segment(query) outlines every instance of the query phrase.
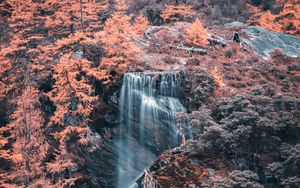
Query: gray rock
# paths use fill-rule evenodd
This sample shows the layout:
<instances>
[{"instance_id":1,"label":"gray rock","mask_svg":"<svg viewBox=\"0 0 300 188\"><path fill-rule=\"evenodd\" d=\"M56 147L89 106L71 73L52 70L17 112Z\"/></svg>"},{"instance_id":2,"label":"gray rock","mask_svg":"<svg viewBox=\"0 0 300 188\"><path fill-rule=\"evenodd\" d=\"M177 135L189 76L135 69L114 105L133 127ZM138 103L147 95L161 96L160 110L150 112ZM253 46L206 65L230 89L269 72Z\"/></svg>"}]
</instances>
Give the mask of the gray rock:
<instances>
[{"instance_id":1,"label":"gray rock","mask_svg":"<svg viewBox=\"0 0 300 188\"><path fill-rule=\"evenodd\" d=\"M257 54L265 59L270 59L270 57L269 53L274 51L275 49L279 49L282 53L288 56L295 57L299 57L300 55L300 38L294 36L279 32L273 32L258 26L252 26L245 28L242 30L252 38L250 39L243 39L243 42L250 46L251 47L255 50Z\"/></svg>"}]
</instances>

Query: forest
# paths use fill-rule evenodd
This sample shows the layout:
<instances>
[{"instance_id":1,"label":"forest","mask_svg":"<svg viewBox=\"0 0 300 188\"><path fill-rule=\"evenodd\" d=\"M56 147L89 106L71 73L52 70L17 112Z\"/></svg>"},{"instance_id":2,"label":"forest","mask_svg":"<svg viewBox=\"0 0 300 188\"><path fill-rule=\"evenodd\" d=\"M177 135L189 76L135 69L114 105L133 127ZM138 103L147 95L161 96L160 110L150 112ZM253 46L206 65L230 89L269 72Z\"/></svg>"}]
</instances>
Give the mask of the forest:
<instances>
[{"instance_id":1,"label":"forest","mask_svg":"<svg viewBox=\"0 0 300 188\"><path fill-rule=\"evenodd\" d=\"M300 0L25 0L0 0L0 188L28 187L79 188L237 188L296 188L300 186Z\"/></svg>"}]
</instances>

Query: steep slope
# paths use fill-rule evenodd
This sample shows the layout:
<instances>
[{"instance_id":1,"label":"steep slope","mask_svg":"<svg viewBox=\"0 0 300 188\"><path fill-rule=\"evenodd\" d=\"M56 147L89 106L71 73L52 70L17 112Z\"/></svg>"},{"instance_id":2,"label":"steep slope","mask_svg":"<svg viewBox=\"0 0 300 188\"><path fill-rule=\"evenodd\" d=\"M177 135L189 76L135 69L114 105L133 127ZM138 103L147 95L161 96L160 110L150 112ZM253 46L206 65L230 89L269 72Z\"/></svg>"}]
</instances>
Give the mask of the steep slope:
<instances>
[{"instance_id":1,"label":"steep slope","mask_svg":"<svg viewBox=\"0 0 300 188\"><path fill-rule=\"evenodd\" d=\"M289 187L299 187L299 124L300 71L299 62L299 18L297 10L300 4L296 1L253 1L241 0L225 1L207 0L203 1L175 0L126 1L122 0L100 1L57 1L33 0L25 3L15 0L0 0L0 187L115 187L118 166L116 153L122 154L123 150L115 151L113 140L118 136L120 123L118 116L119 98L124 72L177 72L180 78L179 100L188 110L184 113L178 113L175 125L190 131L193 135L192 139L186 142L189 137L188 132L180 133L181 146L167 151L155 160L138 182L145 182L143 178L163 187ZM169 134L160 134L153 150L161 152L159 143ZM238 33L240 41L232 42L232 33ZM279 32L295 35L287 35Z\"/></svg>"}]
</instances>

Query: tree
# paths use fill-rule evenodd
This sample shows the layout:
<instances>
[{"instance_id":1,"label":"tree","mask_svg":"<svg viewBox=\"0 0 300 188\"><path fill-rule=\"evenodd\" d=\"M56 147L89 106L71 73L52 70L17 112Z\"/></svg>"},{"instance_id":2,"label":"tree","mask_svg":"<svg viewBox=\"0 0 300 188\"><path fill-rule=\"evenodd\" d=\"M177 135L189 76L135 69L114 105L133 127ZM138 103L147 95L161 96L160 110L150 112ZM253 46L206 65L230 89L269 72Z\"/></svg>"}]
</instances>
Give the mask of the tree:
<instances>
[{"instance_id":1,"label":"tree","mask_svg":"<svg viewBox=\"0 0 300 188\"><path fill-rule=\"evenodd\" d=\"M130 22L131 17L125 14L125 12L127 9L126 3L123 1L118 1L118 2L115 8L116 12L106 21L102 32L98 33L97 36L102 39L105 55L102 60L100 69L105 71L105 73L99 75L98 79L105 79L104 84L108 84L112 79L113 76L120 75L126 71L128 65L133 63L139 61L140 57L140 49L131 38L136 34L131 30L132 24L131 26Z\"/></svg>"},{"instance_id":2,"label":"tree","mask_svg":"<svg viewBox=\"0 0 300 188\"><path fill-rule=\"evenodd\" d=\"M11 184L6 187L12 187L14 183L23 186L28 186L38 179L43 177L43 161L48 151L48 144L43 133L45 125L44 118L39 100L40 96L40 92L38 89L39 81L43 79L49 72L45 65L49 58L44 55L45 49L39 45L45 36L42 32L36 32L42 30L42 26L43 20L38 13L40 7L40 3L33 3L29 6L15 0L6 0L12 7L13 11L11 15L7 20L11 34L7 37L11 38L9 46L1 48L0 53L0 99L6 101L9 106L8 111L9 119L9 123L0 128L0 158L6 162L10 168L5 173L1 171L0 185Z\"/></svg>"},{"instance_id":3,"label":"tree","mask_svg":"<svg viewBox=\"0 0 300 188\"><path fill-rule=\"evenodd\" d=\"M30 70L31 74L36 74L32 78L31 82L35 82L43 78L47 73L45 66L46 62L50 59L45 55L45 50L40 44L44 39L43 34L38 32L33 33L36 29L36 28L40 27L43 21L41 21L39 16L36 16L37 10L40 8L38 4L34 3L30 6L26 6L22 5L19 1L13 0L8 0L9 3L15 6L12 16L8 19L9 27L13 34L9 35L10 41L9 46L4 47L0 49L0 77L1 83L0 95L8 96L13 95L20 95L21 91L19 90L24 88L23 81L27 70Z\"/></svg>"},{"instance_id":4,"label":"tree","mask_svg":"<svg viewBox=\"0 0 300 188\"><path fill-rule=\"evenodd\" d=\"M279 32L281 28L281 26L273 23L274 19L275 21L276 15L273 15L269 10L267 11L260 17L259 24L261 26L272 30L275 31Z\"/></svg>"},{"instance_id":5,"label":"tree","mask_svg":"<svg viewBox=\"0 0 300 188\"><path fill-rule=\"evenodd\" d=\"M168 22L171 21L178 21L183 19L184 17L193 15L195 12L193 11L191 6L181 5L176 6L168 5L164 11L162 12L161 16L164 20Z\"/></svg>"},{"instance_id":6,"label":"tree","mask_svg":"<svg viewBox=\"0 0 300 188\"><path fill-rule=\"evenodd\" d=\"M54 73L53 78L55 79L55 83L52 91L48 95L51 101L53 101L56 105L56 110L50 121L51 124L58 124L64 126L85 126L88 121L88 118L93 108L93 104L97 99L97 97L93 96L93 90L92 85L89 84L88 76L91 72L91 62L85 59L78 59L69 54L65 54L60 58L60 62L54 66Z\"/></svg>"},{"instance_id":7,"label":"tree","mask_svg":"<svg viewBox=\"0 0 300 188\"><path fill-rule=\"evenodd\" d=\"M80 158L78 153L76 152L78 148L78 144L85 147L88 143L87 137L88 127L81 127L67 126L63 131L54 133L55 138L59 141L59 148L55 151L54 155L56 159L46 164L46 172L53 177L53 181L52 186L59 187L67 187L74 186L77 180L81 178L79 174L75 175L78 168L84 166L84 159Z\"/></svg>"},{"instance_id":8,"label":"tree","mask_svg":"<svg viewBox=\"0 0 300 188\"><path fill-rule=\"evenodd\" d=\"M79 154L74 152L76 145L72 148L67 147L67 142L70 137L79 142L80 146L88 144L86 132L90 131L87 126L89 115L93 109L97 98L94 93L91 81L92 77L101 78L102 70L92 66L90 61L86 59L81 55L76 53L77 48L83 48L93 41L93 32L100 30L102 26L99 20L99 14L108 7L108 1L97 2L93 1L83 1L79 4L77 0L63 1L33 1L25 4L16 0L8 0L4 2L11 6L11 15L5 18L10 31L9 40L9 45L0 45L0 102L5 101L9 106L6 114L9 118L8 123L0 123L0 186L13 187L17 184L23 187L49 187L49 178L53 182L60 184L57 179L67 182L63 174L52 173L46 178L43 173L53 171L53 164L64 164L66 172L74 165L78 165ZM50 112L50 119L44 114L39 100L41 96L52 101L56 109ZM54 79L55 83L47 83L47 89L41 84L50 77ZM52 144L51 151L48 151L48 140ZM2 169L2 161L6 163L7 169ZM79 32L84 24L85 33ZM48 99L42 92L48 92ZM55 150L55 158L50 154ZM85 19L80 23L80 17ZM73 175L74 170L68 174ZM50 176L54 174L59 176Z\"/></svg>"},{"instance_id":9,"label":"tree","mask_svg":"<svg viewBox=\"0 0 300 188\"><path fill-rule=\"evenodd\" d=\"M133 32L134 30L134 35L137 37L142 37L144 35L144 31L146 30L149 25L149 23L146 17L142 14L141 14L135 18L135 22L133 26L132 27Z\"/></svg>"},{"instance_id":10,"label":"tree","mask_svg":"<svg viewBox=\"0 0 300 188\"><path fill-rule=\"evenodd\" d=\"M258 15L259 19L258 20L259 25L266 28L276 32L283 32L294 35L299 36L300 36L300 12L299 14L300 5L297 0L290 0L285 3L283 8L281 12L280 13L276 15L271 13L269 10L260 15Z\"/></svg>"},{"instance_id":11,"label":"tree","mask_svg":"<svg viewBox=\"0 0 300 188\"><path fill-rule=\"evenodd\" d=\"M80 18L82 30L84 31L84 27L83 18L83 9L82 0L80 0Z\"/></svg>"},{"instance_id":12,"label":"tree","mask_svg":"<svg viewBox=\"0 0 300 188\"><path fill-rule=\"evenodd\" d=\"M60 38L66 37L71 34L79 30L83 30L87 32L93 32L101 30L102 25L99 19L99 14L107 10L109 5L108 0L96 1L87 1L80 0L78 3L78 0L61 1L55 0L55 2L51 2L45 1L43 5L43 9L48 10L50 14L45 16L45 25L48 30L49 28L49 35L56 39L57 38L62 39ZM55 3L55 6L51 5Z\"/></svg>"},{"instance_id":13,"label":"tree","mask_svg":"<svg viewBox=\"0 0 300 188\"><path fill-rule=\"evenodd\" d=\"M59 126L58 130L51 132L57 142L58 141L59 145L55 152L55 159L47 163L46 170L52 176L56 186L61 187L68 187L74 185L76 180L80 178L79 176L74 176L79 166L79 161L83 160L76 151L82 146L86 146L88 143L87 137L89 117L93 109L98 97L94 95L92 84L90 84L90 78L94 73L92 69L91 62L79 56L79 57L75 55L71 53L66 53L61 56L58 64L53 67L54 71L53 77L55 81L53 88L48 94L49 99L55 104L56 109L48 124L51 126ZM70 178L66 178L67 175Z\"/></svg>"},{"instance_id":14,"label":"tree","mask_svg":"<svg viewBox=\"0 0 300 188\"><path fill-rule=\"evenodd\" d=\"M186 42L188 45L202 47L206 47L208 44L208 30L205 28L200 20L200 19L197 18L186 32Z\"/></svg>"},{"instance_id":15,"label":"tree","mask_svg":"<svg viewBox=\"0 0 300 188\"><path fill-rule=\"evenodd\" d=\"M43 130L44 124L43 115L40 109L39 98L39 92L36 88L32 87L31 83L27 83L27 85L22 94L22 95L17 98L17 106L15 111L11 116L11 122L5 127L0 129L0 133L7 132L11 132L9 137L0 137L2 143L2 147L7 147L7 145L12 144L12 148L7 150L0 150L0 157L8 161L11 161L14 165L10 173L6 174L1 174L6 177L6 181L16 182L21 180L23 185L28 185L33 182L29 181L33 179L38 179L43 177L43 161L48 151L48 144L43 134Z\"/></svg>"}]
</instances>

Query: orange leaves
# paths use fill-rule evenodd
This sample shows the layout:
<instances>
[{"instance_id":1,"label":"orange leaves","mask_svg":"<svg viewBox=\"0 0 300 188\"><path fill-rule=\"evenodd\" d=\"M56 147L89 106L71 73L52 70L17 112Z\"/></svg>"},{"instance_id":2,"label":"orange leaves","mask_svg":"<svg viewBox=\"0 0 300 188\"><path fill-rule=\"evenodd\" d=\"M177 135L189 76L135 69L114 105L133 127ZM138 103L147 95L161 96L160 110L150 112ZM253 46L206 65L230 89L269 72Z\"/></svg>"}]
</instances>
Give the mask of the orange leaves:
<instances>
[{"instance_id":1,"label":"orange leaves","mask_svg":"<svg viewBox=\"0 0 300 188\"><path fill-rule=\"evenodd\" d=\"M144 15L141 14L137 17L136 17L134 25L132 27L133 32L134 30L134 35L137 37L142 37L144 33L144 32L147 28L149 25L149 23L147 19Z\"/></svg>"},{"instance_id":2,"label":"orange leaves","mask_svg":"<svg viewBox=\"0 0 300 188\"><path fill-rule=\"evenodd\" d=\"M22 155L19 153L20 154L15 154L11 156L11 159L13 163L17 165L21 165L22 164L24 159Z\"/></svg>"},{"instance_id":3,"label":"orange leaves","mask_svg":"<svg viewBox=\"0 0 300 188\"><path fill-rule=\"evenodd\" d=\"M115 9L116 11L124 13L128 8L128 6L125 0L120 0L116 1Z\"/></svg>"},{"instance_id":4,"label":"orange leaves","mask_svg":"<svg viewBox=\"0 0 300 188\"><path fill-rule=\"evenodd\" d=\"M56 44L56 50L58 50L64 47L66 47L74 44L77 43L81 42L82 40L86 40L87 38L85 34L82 31L78 31L74 33L67 37L56 41L55 46Z\"/></svg>"},{"instance_id":5,"label":"orange leaves","mask_svg":"<svg viewBox=\"0 0 300 188\"><path fill-rule=\"evenodd\" d=\"M208 38L207 40L208 34L208 30L205 28L204 27L201 21L197 18L193 23L189 29L187 30L186 35L186 43L192 46L202 47L206 47L208 44Z\"/></svg>"},{"instance_id":6,"label":"orange leaves","mask_svg":"<svg viewBox=\"0 0 300 188\"><path fill-rule=\"evenodd\" d=\"M269 10L263 14L260 18L259 21L259 25L261 26L277 32L280 32L281 28L281 26L277 24L275 24L272 22L276 19L276 15L273 15Z\"/></svg>"},{"instance_id":7,"label":"orange leaves","mask_svg":"<svg viewBox=\"0 0 300 188\"><path fill-rule=\"evenodd\" d=\"M55 154L56 161L51 163L47 163L47 167L46 169L48 173L58 175L61 173L64 173L65 170L70 169L74 169L78 168L77 164L72 161L71 156L61 155Z\"/></svg>"},{"instance_id":8,"label":"orange leaves","mask_svg":"<svg viewBox=\"0 0 300 188\"><path fill-rule=\"evenodd\" d=\"M49 36L61 36L65 37L69 35L75 31L81 30L80 15L80 3L76 0L60 1L54 0L56 1L46 1L43 6L46 6L43 8L49 10L52 14L45 16L45 25L49 30ZM86 32L90 32L99 31L102 26L99 20L99 14L104 11L108 9L108 0L94 1L89 1L85 0L87 1L82 1L82 8L83 24Z\"/></svg>"},{"instance_id":9,"label":"orange leaves","mask_svg":"<svg viewBox=\"0 0 300 188\"><path fill-rule=\"evenodd\" d=\"M162 12L161 17L165 20L178 21L180 16L184 16L183 17L192 15L193 13L194 15L194 11L193 11L191 6L182 5L176 6L168 5L164 11Z\"/></svg>"},{"instance_id":10,"label":"orange leaves","mask_svg":"<svg viewBox=\"0 0 300 188\"><path fill-rule=\"evenodd\" d=\"M132 25L129 22L131 17L120 12L117 12L110 17L106 22L104 26L103 31L99 33L96 37L101 38L104 44L105 56L101 62L101 69L107 71L107 74L110 74L110 72L115 72L119 74L127 70L123 67L140 60L140 50L139 48L132 39L132 36L136 36L139 33L141 33L141 30L131 30ZM104 84L108 83L112 75L106 75L108 76L107 80ZM144 28L137 23L136 27ZM143 22L143 17L138 18ZM120 68L122 64L122 69Z\"/></svg>"},{"instance_id":11,"label":"orange leaves","mask_svg":"<svg viewBox=\"0 0 300 188\"><path fill-rule=\"evenodd\" d=\"M26 178L30 178L42 175L43 170L40 166L46 155L48 151L48 145L43 134L43 129L44 124L43 115L39 108L39 91L28 83L20 96L16 99L17 103L16 109L11 116L11 122L7 126L10 130L12 134L11 137L15 140L12 145L12 149L9 156L8 160L12 161L18 169L18 173L16 173L10 178L19 178L21 173ZM30 167L33 170L29 170Z\"/></svg>"},{"instance_id":12,"label":"orange leaves","mask_svg":"<svg viewBox=\"0 0 300 188\"><path fill-rule=\"evenodd\" d=\"M84 127L76 127L68 126L62 131L54 135L57 140L59 140L61 145L63 145L67 143L67 142L71 140L71 137L77 137L79 138L78 142L82 145L87 145L87 138L88 128Z\"/></svg>"},{"instance_id":13,"label":"orange leaves","mask_svg":"<svg viewBox=\"0 0 300 188\"><path fill-rule=\"evenodd\" d=\"M214 80L218 87L222 87L225 86L224 80L223 78L223 74L222 70L218 68L216 66L211 70L210 74L213 76Z\"/></svg>"},{"instance_id":14,"label":"orange leaves","mask_svg":"<svg viewBox=\"0 0 300 188\"><path fill-rule=\"evenodd\" d=\"M78 178L78 177L73 176L73 173L76 172L79 166L84 164L84 160L76 156L72 151L73 147L78 143L81 145L86 146L88 143L87 135L89 130L87 127L68 126L59 132L54 133L54 138L58 140L60 144L58 149L54 152L55 160L46 164L46 169L47 173L54 175L59 175L65 173L69 173L71 177L66 180L63 176L58 176L58 181L56 181L55 186L60 187L68 187L73 185Z\"/></svg>"},{"instance_id":15,"label":"orange leaves","mask_svg":"<svg viewBox=\"0 0 300 188\"><path fill-rule=\"evenodd\" d=\"M58 106L53 117L51 117L51 123L64 124L63 122L68 125L72 124L76 124L79 122L69 121L65 121L68 115L76 119L80 119L79 121L87 122L88 117L93 109L93 104L98 98L93 96L93 87L89 84L87 76L86 78L83 73L88 74L89 69L91 69L91 65L90 62L84 59L77 59L68 54L62 56L59 63L54 67L55 73L53 77L56 81L52 91L49 95L50 99Z\"/></svg>"},{"instance_id":16,"label":"orange leaves","mask_svg":"<svg viewBox=\"0 0 300 188\"><path fill-rule=\"evenodd\" d=\"M86 29L85 33L78 31L80 27L80 8L78 0L63 1L59 0L47 1L29 1L7 0L4 2L11 5L11 11L12 15L5 18L5 26L9 25L7 40L9 43L2 45L0 52L0 98L11 105L8 110L10 115L8 123L0 123L0 158L13 163L7 171L9 177L6 182L17 183L21 186L29 183L28 187L32 187L33 181L46 179L43 173L47 172L43 163L48 151L48 144L45 138L46 127L45 116L41 110L40 101L42 94L38 88L46 92L55 107L54 115L50 119L49 125L55 123L62 126L57 130L47 127L47 138L52 139L48 134L58 131L59 141L66 141L74 134L77 138L80 145L87 145L86 133L85 129L97 98L94 93L92 84L94 77L101 78L107 71L99 69L97 61L92 68L91 62L83 57L85 48L91 43L101 49L99 39L94 40L94 32L100 31L103 25L100 20L100 14L108 8L108 0L94 1L83 1L83 13L84 25ZM59 146L60 150L52 165L48 166L50 171L59 173L63 170L78 167L73 159L68 160L71 156L70 152ZM71 185L76 181L71 177L66 182L60 181L58 185ZM55 80L55 84L51 83L46 83L51 76ZM3 170L0 172L0 184L2 185ZM61 165L65 169L59 169ZM68 125L78 125L73 127ZM58 145L54 144L54 148Z\"/></svg>"},{"instance_id":17,"label":"orange leaves","mask_svg":"<svg viewBox=\"0 0 300 188\"><path fill-rule=\"evenodd\" d=\"M109 9L108 5L109 6L108 0L102 0L100 1L82 1L83 3L83 15L84 27L89 31L99 30L102 26L99 21L99 14L104 11Z\"/></svg>"},{"instance_id":18,"label":"orange leaves","mask_svg":"<svg viewBox=\"0 0 300 188\"><path fill-rule=\"evenodd\" d=\"M296 2L298 1L292 0L287 1L284 6L282 11L277 15L272 14L269 10L261 15L258 22L261 26L276 32L283 32L294 35L299 36L300 36L300 14L299 9L300 11L300 4Z\"/></svg>"},{"instance_id":19,"label":"orange leaves","mask_svg":"<svg viewBox=\"0 0 300 188\"><path fill-rule=\"evenodd\" d=\"M6 82L5 75L8 70L11 69L12 65L11 65L9 60L5 58L1 58L1 52L0 55L0 89L1 87L0 92L0 99L1 99L5 97L8 90L8 86L7 85L8 83Z\"/></svg>"}]
</instances>

